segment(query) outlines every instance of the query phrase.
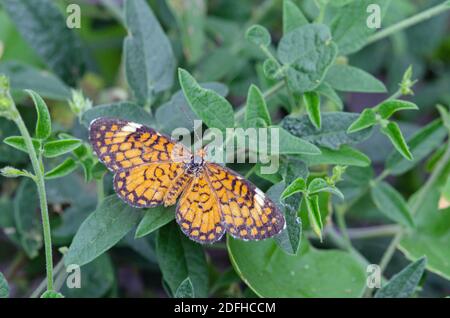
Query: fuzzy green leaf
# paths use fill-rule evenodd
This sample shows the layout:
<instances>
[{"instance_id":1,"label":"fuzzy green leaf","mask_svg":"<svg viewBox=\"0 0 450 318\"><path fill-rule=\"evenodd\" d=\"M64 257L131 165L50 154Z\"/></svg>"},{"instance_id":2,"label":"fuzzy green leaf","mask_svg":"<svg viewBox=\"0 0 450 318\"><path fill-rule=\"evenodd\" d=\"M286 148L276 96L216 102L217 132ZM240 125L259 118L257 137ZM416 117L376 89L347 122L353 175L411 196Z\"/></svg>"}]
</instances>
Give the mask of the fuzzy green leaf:
<instances>
[{"instance_id":1,"label":"fuzzy green leaf","mask_svg":"<svg viewBox=\"0 0 450 318\"><path fill-rule=\"evenodd\" d=\"M393 276L388 283L384 286L376 293L375 298L408 298L412 296L416 289L424 273L427 261L426 257L422 257L413 263L410 264L400 272Z\"/></svg>"},{"instance_id":2,"label":"fuzzy green leaf","mask_svg":"<svg viewBox=\"0 0 450 318\"><path fill-rule=\"evenodd\" d=\"M177 222L172 222L159 229L156 241L156 251L159 264L164 280L170 288L172 294L175 294L178 288L185 279L189 277L192 283L195 297L204 297L208 296L208 273L205 255L201 246L188 239L180 230Z\"/></svg>"},{"instance_id":3,"label":"fuzzy green leaf","mask_svg":"<svg viewBox=\"0 0 450 318\"><path fill-rule=\"evenodd\" d=\"M63 140L58 140L52 141L45 143L43 148L44 150L44 156L48 158L52 158L57 157L72 151L77 148L82 144L81 140L77 139L61 139Z\"/></svg>"},{"instance_id":4,"label":"fuzzy green leaf","mask_svg":"<svg viewBox=\"0 0 450 318\"><path fill-rule=\"evenodd\" d=\"M37 139L44 140L51 136L51 119L49 111L47 106L43 99L35 92L31 90L26 90L32 99L35 105L37 114L37 119L35 132L35 136Z\"/></svg>"},{"instance_id":5,"label":"fuzzy green leaf","mask_svg":"<svg viewBox=\"0 0 450 318\"><path fill-rule=\"evenodd\" d=\"M327 192L333 194L337 196L342 200L344 200L344 196L341 191L337 188L327 183L324 179L320 178L316 178L312 180L308 186L308 191L310 195L316 194L322 192Z\"/></svg>"},{"instance_id":6,"label":"fuzzy green leaf","mask_svg":"<svg viewBox=\"0 0 450 318\"><path fill-rule=\"evenodd\" d=\"M306 204L308 213L308 215L311 227L314 232L319 238L322 242L322 232L323 226L321 214L319 204L319 196L317 195L312 195L314 196L306 197L305 200Z\"/></svg>"},{"instance_id":7,"label":"fuzzy green leaf","mask_svg":"<svg viewBox=\"0 0 450 318\"><path fill-rule=\"evenodd\" d=\"M409 208L406 202L402 196L391 186L387 183L382 181L374 184L371 188L371 194L373 201L377 207L380 212L390 219L398 223L408 227L414 227L414 222L409 210Z\"/></svg>"},{"instance_id":8,"label":"fuzzy green leaf","mask_svg":"<svg viewBox=\"0 0 450 318\"><path fill-rule=\"evenodd\" d=\"M416 104L415 104L411 102L400 100L389 100L382 103L375 108L375 110L383 119L387 119L391 117L395 112L402 110L417 110L419 109Z\"/></svg>"},{"instance_id":9,"label":"fuzzy green leaf","mask_svg":"<svg viewBox=\"0 0 450 318\"><path fill-rule=\"evenodd\" d=\"M281 195L281 199L285 199L297 193L301 192L305 192L306 190L307 189L305 180L302 178L297 178L290 184L285 188Z\"/></svg>"},{"instance_id":10,"label":"fuzzy green leaf","mask_svg":"<svg viewBox=\"0 0 450 318\"><path fill-rule=\"evenodd\" d=\"M136 230L135 238L140 238L145 236L151 233L165 225L175 219L175 207L164 207L160 206L146 210L144 216L138 226Z\"/></svg>"},{"instance_id":11,"label":"fuzzy green leaf","mask_svg":"<svg viewBox=\"0 0 450 318\"><path fill-rule=\"evenodd\" d=\"M114 194L105 198L98 207L80 226L64 259L65 265L74 264L81 266L90 262L109 249L122 239L137 223L141 215L140 210L133 208L122 201Z\"/></svg>"},{"instance_id":12,"label":"fuzzy green leaf","mask_svg":"<svg viewBox=\"0 0 450 318\"><path fill-rule=\"evenodd\" d=\"M347 252L340 250L320 250L310 246L307 240L303 241L301 249L297 255L291 255L284 253L271 239L258 242L246 242L228 237L227 241L229 256L235 270L248 287L260 297L299 297L303 298L320 297L360 297L364 291L366 280L365 268L353 257ZM334 271L339 268L339 275Z\"/></svg>"},{"instance_id":13,"label":"fuzzy green leaf","mask_svg":"<svg viewBox=\"0 0 450 318\"><path fill-rule=\"evenodd\" d=\"M320 131L315 127L311 123L307 115L299 116L300 117L290 116L284 118L281 123L282 127L295 136L301 138L318 146L326 147L337 150L342 145L349 145L356 144L366 139L371 135L372 131L370 128L362 130L358 132L350 134L347 131L350 125L358 118L358 114L342 112L327 112L322 114L322 125Z\"/></svg>"},{"instance_id":14,"label":"fuzzy green leaf","mask_svg":"<svg viewBox=\"0 0 450 318\"><path fill-rule=\"evenodd\" d=\"M68 158L65 160L60 164L49 171L45 173L44 177L48 180L50 179L54 179L63 177L71 173L77 168L77 164L75 160L71 158Z\"/></svg>"},{"instance_id":15,"label":"fuzzy green leaf","mask_svg":"<svg viewBox=\"0 0 450 318\"><path fill-rule=\"evenodd\" d=\"M321 154L315 155L295 155L295 157L305 162L308 166L327 165L333 165L356 166L365 167L370 165L371 161L365 154L351 147L346 145L342 145L339 149L335 150L323 147L319 147Z\"/></svg>"},{"instance_id":16,"label":"fuzzy green leaf","mask_svg":"<svg viewBox=\"0 0 450 318\"><path fill-rule=\"evenodd\" d=\"M21 136L11 136L4 139L3 142L8 145L14 148L22 151L28 153L28 150L23 137ZM39 139L32 138L32 143L34 147L36 152L39 152L41 143Z\"/></svg>"},{"instance_id":17,"label":"fuzzy green leaf","mask_svg":"<svg viewBox=\"0 0 450 318\"><path fill-rule=\"evenodd\" d=\"M260 25L252 25L246 32L245 36L247 40L255 45L260 46L267 47L270 45L271 41L271 37L269 31L264 27Z\"/></svg>"},{"instance_id":18,"label":"fuzzy green leaf","mask_svg":"<svg viewBox=\"0 0 450 318\"><path fill-rule=\"evenodd\" d=\"M408 160L401 156L398 152L394 151L388 156L386 163L386 167L392 175L399 175L404 173L416 166L420 162L429 155L442 144L447 135L446 129L442 126L442 122L438 119L437 119L418 131L407 141L413 158L412 160Z\"/></svg>"},{"instance_id":19,"label":"fuzzy green leaf","mask_svg":"<svg viewBox=\"0 0 450 318\"><path fill-rule=\"evenodd\" d=\"M283 0L283 34L286 34L297 28L309 23L308 21L300 9L290 0Z\"/></svg>"},{"instance_id":20,"label":"fuzzy green leaf","mask_svg":"<svg viewBox=\"0 0 450 318\"><path fill-rule=\"evenodd\" d=\"M137 101L141 105L151 104L155 97L155 95L172 87L174 79L175 65L175 60L170 41L164 32L146 1L142 0L128 0L125 4L125 23L129 33L124 42L124 58L127 81Z\"/></svg>"},{"instance_id":21,"label":"fuzzy green leaf","mask_svg":"<svg viewBox=\"0 0 450 318\"><path fill-rule=\"evenodd\" d=\"M397 150L403 157L409 160L413 160L413 157L409 149L409 147L405 140L397 123L393 122L389 122L386 126L381 128L381 132L386 135Z\"/></svg>"},{"instance_id":22,"label":"fuzzy green leaf","mask_svg":"<svg viewBox=\"0 0 450 318\"><path fill-rule=\"evenodd\" d=\"M354 92L367 92L378 93L387 92L386 88L383 83L374 77L370 74L358 68L352 66L340 64L335 64L329 69L325 78L325 82L335 89L339 91Z\"/></svg>"},{"instance_id":23,"label":"fuzzy green leaf","mask_svg":"<svg viewBox=\"0 0 450 318\"><path fill-rule=\"evenodd\" d=\"M270 126L271 124L271 120L264 97L260 90L255 85L251 85L248 92L246 105L245 112L245 127L254 127L256 128L261 126L260 122L264 123L263 127Z\"/></svg>"},{"instance_id":24,"label":"fuzzy green leaf","mask_svg":"<svg viewBox=\"0 0 450 318\"><path fill-rule=\"evenodd\" d=\"M223 97L211 90L202 88L190 74L185 70L179 69L178 76L179 74L179 81L186 99L194 112L199 118L203 120L206 125L211 128L217 128L223 131L227 128L231 128L235 126L233 108L229 102Z\"/></svg>"},{"instance_id":25,"label":"fuzzy green leaf","mask_svg":"<svg viewBox=\"0 0 450 318\"><path fill-rule=\"evenodd\" d=\"M322 81L328 69L334 61L337 53L337 46L331 40L331 34L327 26L319 24L307 24L292 31L284 35L280 41L277 53L279 60L282 62L288 84L293 91L300 93L314 90Z\"/></svg>"},{"instance_id":26,"label":"fuzzy green leaf","mask_svg":"<svg viewBox=\"0 0 450 318\"><path fill-rule=\"evenodd\" d=\"M320 101L320 97L318 93L314 92L304 92L303 97L307 112L312 124L318 129L322 128L321 127L321 120Z\"/></svg>"},{"instance_id":27,"label":"fuzzy green leaf","mask_svg":"<svg viewBox=\"0 0 450 318\"><path fill-rule=\"evenodd\" d=\"M351 133L352 133L371 127L377 123L377 121L376 114L374 110L370 108L368 108L363 111L357 119L357 120L353 122L346 132Z\"/></svg>"},{"instance_id":28,"label":"fuzzy green leaf","mask_svg":"<svg viewBox=\"0 0 450 318\"><path fill-rule=\"evenodd\" d=\"M191 281L189 277L187 277L179 286L176 290L174 294L174 297L177 298L194 298L194 289Z\"/></svg>"},{"instance_id":29,"label":"fuzzy green leaf","mask_svg":"<svg viewBox=\"0 0 450 318\"><path fill-rule=\"evenodd\" d=\"M21 35L47 66L51 69L61 78L67 83L72 86L76 85L76 80L82 76L84 71L84 55L81 50L82 46L80 41L75 31L67 26L66 19L58 6L55 2L50 0L28 1L2 0L3 7L17 27Z\"/></svg>"},{"instance_id":30,"label":"fuzzy green leaf","mask_svg":"<svg viewBox=\"0 0 450 318\"><path fill-rule=\"evenodd\" d=\"M288 132L288 131L280 127L279 132L279 154L308 154L313 155L320 154L320 149L313 144ZM268 142L270 146L271 143L271 137L270 137ZM268 136L271 136L269 133Z\"/></svg>"}]
</instances>

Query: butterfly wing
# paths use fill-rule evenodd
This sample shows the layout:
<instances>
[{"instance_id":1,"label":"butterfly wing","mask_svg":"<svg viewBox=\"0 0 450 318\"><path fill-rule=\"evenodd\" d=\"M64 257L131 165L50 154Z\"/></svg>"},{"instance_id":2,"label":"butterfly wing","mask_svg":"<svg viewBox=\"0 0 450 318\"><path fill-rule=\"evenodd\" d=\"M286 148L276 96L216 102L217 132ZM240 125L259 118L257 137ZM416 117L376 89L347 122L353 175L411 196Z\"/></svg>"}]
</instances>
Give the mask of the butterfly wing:
<instances>
[{"instance_id":1,"label":"butterfly wing","mask_svg":"<svg viewBox=\"0 0 450 318\"><path fill-rule=\"evenodd\" d=\"M271 237L279 233L285 226L284 216L276 206L263 192L250 182L235 172L225 167L212 163L207 163L206 168L209 181L219 203L222 216L222 221L228 233L237 238L245 240L258 240Z\"/></svg>"},{"instance_id":2,"label":"butterfly wing","mask_svg":"<svg viewBox=\"0 0 450 318\"><path fill-rule=\"evenodd\" d=\"M99 118L91 122L89 129L90 135L90 141L97 156L111 171L117 171L124 170L139 166L148 163L153 163L182 162L186 160L190 157L190 152L179 143L166 136L159 133L152 129L137 123L111 118Z\"/></svg>"},{"instance_id":3,"label":"butterfly wing","mask_svg":"<svg viewBox=\"0 0 450 318\"><path fill-rule=\"evenodd\" d=\"M173 197L179 195L188 181L184 172L184 161L191 156L188 151L180 144L170 138L159 133L152 129L139 124L122 120L107 118L100 118L93 121L90 126L90 140L98 157L111 171L115 172L114 181L114 187L119 197L129 204L135 207L152 207L165 203L169 205L174 204Z\"/></svg>"},{"instance_id":4,"label":"butterfly wing","mask_svg":"<svg viewBox=\"0 0 450 318\"><path fill-rule=\"evenodd\" d=\"M219 240L223 236L225 229L222 223L220 208L218 204L217 199L208 181L205 173L201 173L200 175L194 178L184 192L177 206L176 219L182 230L190 239L200 243L212 243Z\"/></svg>"}]
</instances>

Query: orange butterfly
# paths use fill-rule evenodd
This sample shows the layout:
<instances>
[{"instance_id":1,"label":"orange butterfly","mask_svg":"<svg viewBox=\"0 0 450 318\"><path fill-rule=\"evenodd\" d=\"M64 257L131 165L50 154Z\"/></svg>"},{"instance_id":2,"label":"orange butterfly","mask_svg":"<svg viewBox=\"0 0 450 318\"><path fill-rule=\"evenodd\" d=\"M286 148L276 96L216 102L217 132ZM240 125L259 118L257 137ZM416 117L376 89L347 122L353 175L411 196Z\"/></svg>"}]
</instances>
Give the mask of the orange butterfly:
<instances>
[{"instance_id":1,"label":"orange butterfly","mask_svg":"<svg viewBox=\"0 0 450 318\"><path fill-rule=\"evenodd\" d=\"M180 196L176 211L176 219L182 230L192 240L202 243L212 243L219 240L226 231L234 237L245 240L257 240L271 237L280 232L286 225L283 215L273 202L257 187L230 169L204 160L205 154L203 150L193 155L182 144L143 125L123 120L108 118L98 118L90 124L90 140L99 159L114 173L114 188L119 197L132 206L141 208L152 207L163 204L167 206L174 205Z\"/></svg>"}]
</instances>

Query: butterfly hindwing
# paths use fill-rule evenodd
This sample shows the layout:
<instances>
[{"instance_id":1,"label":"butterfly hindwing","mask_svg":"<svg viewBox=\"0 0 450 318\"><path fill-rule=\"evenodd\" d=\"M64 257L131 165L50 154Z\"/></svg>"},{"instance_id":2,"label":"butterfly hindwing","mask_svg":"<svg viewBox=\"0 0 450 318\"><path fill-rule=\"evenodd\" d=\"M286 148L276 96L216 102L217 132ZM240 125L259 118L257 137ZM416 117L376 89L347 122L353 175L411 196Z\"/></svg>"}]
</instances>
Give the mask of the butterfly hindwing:
<instances>
[{"instance_id":1,"label":"butterfly hindwing","mask_svg":"<svg viewBox=\"0 0 450 318\"><path fill-rule=\"evenodd\" d=\"M247 240L258 240L271 237L278 233L284 228L285 224L284 216L272 201L258 188L235 172L225 167L212 163L207 163L206 167L209 180L219 202L223 223L228 233L237 238Z\"/></svg>"},{"instance_id":2,"label":"butterfly hindwing","mask_svg":"<svg viewBox=\"0 0 450 318\"><path fill-rule=\"evenodd\" d=\"M225 231L222 221L221 212L216 198L204 172L198 176L194 177L191 183L181 197L177 207L176 215L176 219L182 230L188 237L197 242L202 243L212 243L220 239L223 235Z\"/></svg>"}]
</instances>

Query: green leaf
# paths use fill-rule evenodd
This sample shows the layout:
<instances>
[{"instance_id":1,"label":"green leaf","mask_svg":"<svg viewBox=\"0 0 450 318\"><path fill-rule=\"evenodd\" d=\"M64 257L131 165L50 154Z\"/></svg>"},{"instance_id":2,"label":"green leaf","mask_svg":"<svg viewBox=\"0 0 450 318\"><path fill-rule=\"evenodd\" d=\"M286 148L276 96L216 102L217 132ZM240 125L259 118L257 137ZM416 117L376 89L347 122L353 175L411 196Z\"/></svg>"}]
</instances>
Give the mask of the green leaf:
<instances>
[{"instance_id":1,"label":"green leaf","mask_svg":"<svg viewBox=\"0 0 450 318\"><path fill-rule=\"evenodd\" d=\"M367 108L366 110L365 108L356 121L354 121L348 129L347 131L348 133L352 133L374 126L378 122L375 111L371 108Z\"/></svg>"},{"instance_id":2,"label":"green leaf","mask_svg":"<svg viewBox=\"0 0 450 318\"><path fill-rule=\"evenodd\" d=\"M439 112L444 125L447 129L449 132L450 130L450 114L448 110L443 106L442 105L438 105L436 106Z\"/></svg>"},{"instance_id":3,"label":"green leaf","mask_svg":"<svg viewBox=\"0 0 450 318\"><path fill-rule=\"evenodd\" d=\"M335 89L339 91L354 92L363 92L382 93L387 91L383 83L374 77L370 74L358 68L352 66L341 64L334 64L328 71L325 78L325 82Z\"/></svg>"},{"instance_id":4,"label":"green leaf","mask_svg":"<svg viewBox=\"0 0 450 318\"><path fill-rule=\"evenodd\" d=\"M139 104L144 105L151 104L157 94L171 88L174 80L175 60L170 42L147 3L143 0L128 0L125 4L125 23L129 34L124 41L124 56L126 77L129 85L135 97Z\"/></svg>"},{"instance_id":5,"label":"green leaf","mask_svg":"<svg viewBox=\"0 0 450 318\"><path fill-rule=\"evenodd\" d=\"M442 125L441 121L439 119L432 122L418 131L408 140L408 144L410 147L410 151L413 157L413 160L407 160L398 153L394 151L388 156L386 163L386 167L392 175L399 175L404 173L416 166L420 162L429 155L442 144L447 134L446 130Z\"/></svg>"},{"instance_id":6,"label":"green leaf","mask_svg":"<svg viewBox=\"0 0 450 318\"><path fill-rule=\"evenodd\" d=\"M371 193L372 199L379 211L392 220L398 223L408 227L414 227L414 222L409 210L409 208L403 197L391 186L387 183L382 181L374 184L371 188Z\"/></svg>"},{"instance_id":7,"label":"green leaf","mask_svg":"<svg viewBox=\"0 0 450 318\"><path fill-rule=\"evenodd\" d=\"M397 123L393 122L389 122L386 127L381 127L381 132L387 136L388 136L391 142L400 154L405 158L409 160L413 160L413 156L410 151L408 145L405 140Z\"/></svg>"},{"instance_id":8,"label":"green leaf","mask_svg":"<svg viewBox=\"0 0 450 318\"><path fill-rule=\"evenodd\" d=\"M194 291L192 283L189 277L187 277L179 286L176 290L174 296L176 298L194 298Z\"/></svg>"},{"instance_id":9,"label":"green leaf","mask_svg":"<svg viewBox=\"0 0 450 318\"><path fill-rule=\"evenodd\" d=\"M359 0L357 1L353 1L344 6L339 8L331 17L333 18L330 24L334 40L338 46L340 55L348 55L358 51L365 46L369 38L369 36L376 32L376 29L367 27L367 20L368 16L367 9L370 4L378 5L381 9L381 22L389 7L391 0Z\"/></svg>"},{"instance_id":10,"label":"green leaf","mask_svg":"<svg viewBox=\"0 0 450 318\"><path fill-rule=\"evenodd\" d=\"M279 60L282 62L289 87L294 91L298 93L302 93L314 90L322 81L328 69L333 63L337 53L337 47L335 43L331 41L331 35L327 26L318 24L309 24L298 28L284 35L280 41L277 53Z\"/></svg>"},{"instance_id":11,"label":"green leaf","mask_svg":"<svg viewBox=\"0 0 450 318\"><path fill-rule=\"evenodd\" d=\"M249 89L247 97L245 112L245 127L254 127L256 128L261 127L271 126L271 120L264 97L258 87L252 84ZM259 124L264 122L264 125Z\"/></svg>"},{"instance_id":12,"label":"green leaf","mask_svg":"<svg viewBox=\"0 0 450 318\"><path fill-rule=\"evenodd\" d=\"M319 147L321 153L317 155L295 155L295 158L299 159L304 162L309 166L328 165L336 165L355 166L364 167L369 166L371 162L370 158L363 153L351 147L346 145L342 145L338 150L334 150L327 148L323 147Z\"/></svg>"},{"instance_id":13,"label":"green leaf","mask_svg":"<svg viewBox=\"0 0 450 318\"><path fill-rule=\"evenodd\" d=\"M297 28L309 23L300 9L290 0L283 0L283 34L286 34Z\"/></svg>"},{"instance_id":14,"label":"green leaf","mask_svg":"<svg viewBox=\"0 0 450 318\"><path fill-rule=\"evenodd\" d=\"M59 178L63 177L73 172L77 167L77 163L74 159L70 158L66 158L63 162L52 169L50 171L46 172L44 176L47 180Z\"/></svg>"},{"instance_id":15,"label":"green leaf","mask_svg":"<svg viewBox=\"0 0 450 318\"><path fill-rule=\"evenodd\" d=\"M94 298L105 297L110 290L114 287L116 274L114 266L107 252L100 256L90 263L80 267L81 277L81 288L68 288L67 284L63 284L61 291L66 298ZM67 271L69 275L74 272Z\"/></svg>"},{"instance_id":16,"label":"green leaf","mask_svg":"<svg viewBox=\"0 0 450 318\"><path fill-rule=\"evenodd\" d=\"M15 61L7 61L0 64L0 72L9 77L10 83L11 91L21 91L25 89L31 89L44 97L57 100L65 101L71 97L70 89L56 76L44 70L37 69L27 64Z\"/></svg>"},{"instance_id":17,"label":"green leaf","mask_svg":"<svg viewBox=\"0 0 450 318\"><path fill-rule=\"evenodd\" d=\"M23 137L21 136L11 136L4 139L3 142L8 145L14 148L24 152L28 153L28 150ZM32 139L32 143L34 147L36 152L40 152L40 148L41 144L40 140L33 138Z\"/></svg>"},{"instance_id":18,"label":"green leaf","mask_svg":"<svg viewBox=\"0 0 450 318\"><path fill-rule=\"evenodd\" d=\"M319 197L318 195L314 195L305 198L306 206L307 208L310 225L315 234L319 237L320 241L322 241L322 232L323 226L321 214L319 204Z\"/></svg>"},{"instance_id":19,"label":"green leaf","mask_svg":"<svg viewBox=\"0 0 450 318\"><path fill-rule=\"evenodd\" d=\"M0 298L8 298L9 296L9 287L7 282L3 274L0 271Z\"/></svg>"},{"instance_id":20,"label":"green leaf","mask_svg":"<svg viewBox=\"0 0 450 318\"><path fill-rule=\"evenodd\" d=\"M401 100L397 100L393 99L395 100L388 100L382 103L375 108L375 110L383 119L387 119L391 117L395 112L402 110L417 110L419 109L416 104L415 104L411 102Z\"/></svg>"},{"instance_id":21,"label":"green leaf","mask_svg":"<svg viewBox=\"0 0 450 318\"><path fill-rule=\"evenodd\" d=\"M427 261L426 257L422 257L413 263L410 264L400 272L393 276L388 283L384 286L376 293L375 298L408 298L412 296L416 289L424 273Z\"/></svg>"},{"instance_id":22,"label":"green leaf","mask_svg":"<svg viewBox=\"0 0 450 318\"><path fill-rule=\"evenodd\" d=\"M104 117L117 118L135 122L151 127L154 125L154 119L150 114L140 107L133 103L127 102L118 102L116 103L101 105L94 107L83 113L81 121L85 127L89 127L90 123L95 119L100 117Z\"/></svg>"},{"instance_id":23,"label":"green leaf","mask_svg":"<svg viewBox=\"0 0 450 318\"><path fill-rule=\"evenodd\" d=\"M306 239L302 244L301 252L294 256L286 254L271 240L266 240L258 242L246 242L228 237L227 243L229 255L234 268L243 281L260 297L299 297L303 298L320 297L360 297L365 289L366 278L365 269L347 252L336 250L319 250L309 245ZM336 275L336 268L339 268L339 275Z\"/></svg>"},{"instance_id":24,"label":"green leaf","mask_svg":"<svg viewBox=\"0 0 450 318\"><path fill-rule=\"evenodd\" d=\"M159 264L164 280L168 285L174 295L177 289L188 276L193 286L194 294L197 297L208 297L208 273L206 259L201 245L195 243L187 238L180 230L177 222L172 222L159 229L156 244L156 251Z\"/></svg>"},{"instance_id":25,"label":"green leaf","mask_svg":"<svg viewBox=\"0 0 450 318\"><path fill-rule=\"evenodd\" d=\"M182 1L176 0L169 0L167 2L175 16L179 27L184 53L188 62L195 65L205 52L205 44L206 40L204 28L205 26L205 20L207 8L206 1L202 0L186 0Z\"/></svg>"},{"instance_id":26,"label":"green leaf","mask_svg":"<svg viewBox=\"0 0 450 318\"><path fill-rule=\"evenodd\" d=\"M7 166L0 169L0 175L7 178L27 177L33 177L33 175L29 172L25 170L20 170L13 167Z\"/></svg>"},{"instance_id":27,"label":"green leaf","mask_svg":"<svg viewBox=\"0 0 450 318\"><path fill-rule=\"evenodd\" d=\"M52 290L47 290L42 294L40 298L64 298L63 294L60 293Z\"/></svg>"},{"instance_id":28,"label":"green leaf","mask_svg":"<svg viewBox=\"0 0 450 318\"><path fill-rule=\"evenodd\" d=\"M44 63L48 66L61 78L72 87L84 72L84 55L81 51L81 43L74 30L68 28L64 17L56 4L52 0L26 1L2 0L3 7L17 27L21 35L41 58Z\"/></svg>"},{"instance_id":29,"label":"green leaf","mask_svg":"<svg viewBox=\"0 0 450 318\"><path fill-rule=\"evenodd\" d=\"M303 196L301 194L289 197L282 201L280 198L286 184L291 184L295 179L300 178L307 179L309 172L307 166L302 162L296 159L288 158L288 160L284 161L280 170L284 181L274 185L267 191L267 195L273 200L284 214L286 223L286 229L279 234L275 238L276 243L282 248L284 252L293 255L297 254L301 243L302 223L298 213L299 211Z\"/></svg>"},{"instance_id":30,"label":"green leaf","mask_svg":"<svg viewBox=\"0 0 450 318\"><path fill-rule=\"evenodd\" d=\"M401 241L399 248L409 260L415 261L426 255L427 261L427 269L449 280L450 280L450 264L448 261L450 258L450 251L448 247L450 244L450 207L443 210L438 210L439 193L438 188L441 182L439 182L436 186L429 190L426 197L414 216L416 226L414 230L406 232ZM409 201L410 205L414 205L414 201L417 197L417 192ZM441 178L443 183L446 178Z\"/></svg>"},{"instance_id":31,"label":"green leaf","mask_svg":"<svg viewBox=\"0 0 450 318\"><path fill-rule=\"evenodd\" d=\"M308 191L310 195L316 194L322 192L326 192L337 195L340 199L344 200L344 196L340 190L334 186L331 185L327 183L324 179L320 178L315 178L309 183L308 187Z\"/></svg>"},{"instance_id":32,"label":"green leaf","mask_svg":"<svg viewBox=\"0 0 450 318\"><path fill-rule=\"evenodd\" d=\"M371 135L372 131L370 128L351 134L346 133L349 127L357 118L358 114L342 112L327 112L322 114L322 125L320 131L312 125L307 115L297 117L293 116L289 116L284 118L281 123L282 127L295 136L301 138L318 146L327 147L336 150L342 145L350 145L359 143L366 139Z\"/></svg>"},{"instance_id":33,"label":"green leaf","mask_svg":"<svg viewBox=\"0 0 450 318\"><path fill-rule=\"evenodd\" d=\"M252 25L246 32L245 36L247 40L248 41L253 44L259 46L267 47L270 45L271 41L271 37L269 31L264 27L260 25Z\"/></svg>"},{"instance_id":34,"label":"green leaf","mask_svg":"<svg viewBox=\"0 0 450 318\"><path fill-rule=\"evenodd\" d=\"M304 92L303 97L307 112L312 124L318 129L322 128L321 127L321 120L320 101L320 97L318 93L314 92Z\"/></svg>"},{"instance_id":35,"label":"green leaf","mask_svg":"<svg viewBox=\"0 0 450 318\"><path fill-rule=\"evenodd\" d=\"M180 90L173 94L169 101L158 107L155 114L155 118L161 132L169 134L178 127L182 127L187 129L192 132L194 128L194 120L198 120L199 118L191 109L182 90ZM212 90L224 97L228 94L228 87L218 82L209 82L207 83L200 83L201 87Z\"/></svg>"},{"instance_id":36,"label":"green leaf","mask_svg":"<svg viewBox=\"0 0 450 318\"><path fill-rule=\"evenodd\" d=\"M51 119L49 111L47 106L43 99L35 92L31 90L26 90L32 99L35 105L37 114L37 119L35 131L35 136L37 139L44 140L50 137L51 133Z\"/></svg>"},{"instance_id":37,"label":"green leaf","mask_svg":"<svg viewBox=\"0 0 450 318\"><path fill-rule=\"evenodd\" d=\"M344 106L343 107L343 103L341 99L334 89L328 84L326 82L322 82L315 90L316 92L325 97L331 102L337 106L338 110L342 110Z\"/></svg>"},{"instance_id":38,"label":"green leaf","mask_svg":"<svg viewBox=\"0 0 450 318\"><path fill-rule=\"evenodd\" d=\"M223 97L211 90L202 88L186 70L179 69L178 76L179 74L179 80L184 94L189 104L196 115L203 120L206 125L211 128L217 128L223 131L227 128L231 128L235 126L233 108L229 102Z\"/></svg>"},{"instance_id":39,"label":"green leaf","mask_svg":"<svg viewBox=\"0 0 450 318\"><path fill-rule=\"evenodd\" d=\"M57 157L72 151L77 148L82 144L81 140L77 139L64 139L60 140L50 141L46 143L45 143L43 148L44 152L43 151L44 156L48 158L52 158Z\"/></svg>"},{"instance_id":40,"label":"green leaf","mask_svg":"<svg viewBox=\"0 0 450 318\"><path fill-rule=\"evenodd\" d=\"M320 149L309 142L290 133L286 130L282 128L279 128L279 154L306 154L313 155L320 154ZM272 135L268 134L268 144L271 145L271 136Z\"/></svg>"},{"instance_id":41,"label":"green leaf","mask_svg":"<svg viewBox=\"0 0 450 318\"><path fill-rule=\"evenodd\" d=\"M38 256L40 248L42 247L43 240L42 235L42 226L40 221L39 204L39 199L35 182L27 177L26 179L22 179L14 198L14 218L17 232L19 236L20 243L23 249L29 258L34 258Z\"/></svg>"},{"instance_id":42,"label":"green leaf","mask_svg":"<svg viewBox=\"0 0 450 318\"><path fill-rule=\"evenodd\" d=\"M264 77L265 75L268 79L277 80L281 79L284 76L281 76L280 71L280 67L279 63L276 60L269 58L264 61L263 65L263 69Z\"/></svg>"},{"instance_id":43,"label":"green leaf","mask_svg":"<svg viewBox=\"0 0 450 318\"><path fill-rule=\"evenodd\" d=\"M300 192L302 193L306 191L307 189L305 180L302 178L297 178L285 188L281 195L281 199L285 199L288 197Z\"/></svg>"},{"instance_id":44,"label":"green leaf","mask_svg":"<svg viewBox=\"0 0 450 318\"><path fill-rule=\"evenodd\" d=\"M172 207L165 207L162 206L149 209L145 212L144 216L138 226L136 232L135 237L140 238L145 236L151 233L165 225L175 219L175 210L174 206Z\"/></svg>"},{"instance_id":45,"label":"green leaf","mask_svg":"<svg viewBox=\"0 0 450 318\"><path fill-rule=\"evenodd\" d=\"M130 231L137 223L141 215L140 211L131 207L122 201L116 195L112 195L105 198L98 207L80 226L64 259L65 265L76 264L81 266L90 262L112 247Z\"/></svg>"}]
</instances>

